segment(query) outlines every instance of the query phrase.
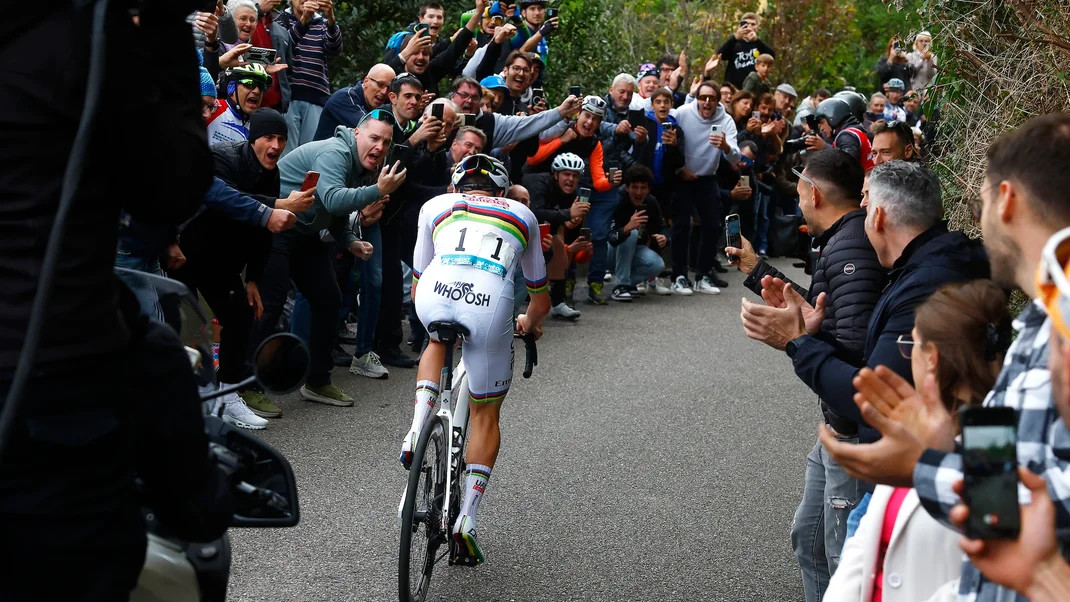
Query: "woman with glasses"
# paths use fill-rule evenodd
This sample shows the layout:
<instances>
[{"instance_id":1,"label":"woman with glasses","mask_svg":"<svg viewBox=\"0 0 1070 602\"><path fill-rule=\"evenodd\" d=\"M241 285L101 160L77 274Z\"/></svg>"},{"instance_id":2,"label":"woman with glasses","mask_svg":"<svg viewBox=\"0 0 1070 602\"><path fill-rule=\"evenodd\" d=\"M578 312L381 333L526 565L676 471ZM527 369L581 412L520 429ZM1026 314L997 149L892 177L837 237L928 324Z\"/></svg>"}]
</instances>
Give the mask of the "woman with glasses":
<instances>
[{"instance_id":1,"label":"woman with glasses","mask_svg":"<svg viewBox=\"0 0 1070 602\"><path fill-rule=\"evenodd\" d=\"M856 533L846 541L840 561L823 598L825 602L916 600L955 600L963 555L957 545L958 535L933 519L920 505L914 489L877 485ZM1010 339L1011 327L1002 290L990 280L976 280L968 282L944 285L916 309L914 327L910 335L901 335L897 341L900 353L910 360L914 384L924 391L929 377L935 382L930 394L935 394L947 409L950 421L946 426L948 435L960 431L954 418L961 407L980 405L995 383Z\"/></svg>"}]
</instances>

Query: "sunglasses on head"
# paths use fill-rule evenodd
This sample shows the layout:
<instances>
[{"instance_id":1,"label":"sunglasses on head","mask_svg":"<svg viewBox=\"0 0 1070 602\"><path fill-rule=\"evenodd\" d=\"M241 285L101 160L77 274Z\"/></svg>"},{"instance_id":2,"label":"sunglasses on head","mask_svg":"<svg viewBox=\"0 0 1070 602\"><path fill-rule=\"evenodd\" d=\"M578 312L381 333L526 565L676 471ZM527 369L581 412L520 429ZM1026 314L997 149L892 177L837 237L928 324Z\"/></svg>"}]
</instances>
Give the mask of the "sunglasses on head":
<instances>
[{"instance_id":1,"label":"sunglasses on head","mask_svg":"<svg viewBox=\"0 0 1070 602\"><path fill-rule=\"evenodd\" d=\"M356 126L359 127L366 121L370 119L380 121L388 124L392 127L396 126L397 122L393 114L389 111L382 109L374 109L363 116Z\"/></svg>"}]
</instances>

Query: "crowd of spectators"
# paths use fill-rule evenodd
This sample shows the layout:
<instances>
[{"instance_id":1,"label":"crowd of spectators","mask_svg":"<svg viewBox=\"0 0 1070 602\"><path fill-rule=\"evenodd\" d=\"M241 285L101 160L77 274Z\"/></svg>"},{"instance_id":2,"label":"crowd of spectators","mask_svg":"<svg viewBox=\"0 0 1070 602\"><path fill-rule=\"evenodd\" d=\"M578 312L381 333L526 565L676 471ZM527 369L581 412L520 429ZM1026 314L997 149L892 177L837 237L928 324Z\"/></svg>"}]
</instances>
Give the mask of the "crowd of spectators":
<instances>
[{"instance_id":1,"label":"crowd of spectators","mask_svg":"<svg viewBox=\"0 0 1070 602\"><path fill-rule=\"evenodd\" d=\"M551 99L542 84L555 69L553 46L560 19L545 0L474 1L474 10L452 16L436 1L425 2L407 27L384 40L382 59L350 86L331 91L328 58L345 51L332 0L220 0L215 11L189 15L199 50L203 114L215 162L215 180L200 212L176 232L124 219L117 264L180 278L204 297L220 324L220 385L243 381L257 343L282 327L308 341L312 368L300 396L314 402L349 407L355 399L330 379L335 365L375 380L414 365L426 338L406 295L419 211L424 202L449 191L451 167L472 154L488 153L503 161L512 178L509 197L527 203L551 235L543 239L553 318L576 321L586 309L615 302L640 304L644 295L718 294L730 284L719 275L737 267L760 300L743 299L740 316L747 336L788 353L795 372L818 396L825 423L806 462L805 490L790 531L808 600L950 599L1005 600L1012 590L1041 599L1067 570L1055 543L1067 544L1066 430L1055 410L1067 408L1066 326L1045 312L1066 302L1064 254L1041 258L1044 241L1070 223L1060 197L1070 184L1070 122L1064 114L1037 119L1003 137L989 151L988 177L977 208L985 244L946 228L937 177L923 165L931 132L921 105L939 70L928 31L914 35L912 53L897 35L877 65L878 85L867 97L853 88L801 90L777 77L777 51L760 39L760 15L745 13L729 38L694 75L684 53L664 55L613 77L606 91L573 88L565 98ZM958 506L962 463L952 411L981 404L1019 409L1019 462L1034 501L1023 509L1021 541L961 541L970 559L963 565L952 529L961 530L969 510ZM261 429L283 412L260 390L225 395L211 410L241 428ZM1002 289L1017 286L1039 298L1020 315L1013 345ZM770 255L803 259L812 282L794 283L769 263ZM739 241L724 237L727 216L739 221ZM151 291L138 291L145 312L156 312ZM1042 261L1055 276L1033 280Z\"/></svg>"}]
</instances>

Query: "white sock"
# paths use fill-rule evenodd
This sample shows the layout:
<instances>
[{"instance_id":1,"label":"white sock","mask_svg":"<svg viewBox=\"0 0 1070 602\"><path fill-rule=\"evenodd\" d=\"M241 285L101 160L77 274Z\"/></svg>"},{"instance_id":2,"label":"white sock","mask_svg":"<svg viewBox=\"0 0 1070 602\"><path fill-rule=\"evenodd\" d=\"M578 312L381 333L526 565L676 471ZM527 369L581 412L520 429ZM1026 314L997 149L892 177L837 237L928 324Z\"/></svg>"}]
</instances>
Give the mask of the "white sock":
<instances>
[{"instance_id":1,"label":"white sock","mask_svg":"<svg viewBox=\"0 0 1070 602\"><path fill-rule=\"evenodd\" d=\"M439 395L439 389L437 383L427 380L422 380L417 383L416 390L413 421L409 432L417 432L421 430L429 413L436 403Z\"/></svg>"},{"instance_id":2,"label":"white sock","mask_svg":"<svg viewBox=\"0 0 1070 602\"><path fill-rule=\"evenodd\" d=\"M491 468L484 465L468 464L465 473L466 483L465 481L466 492L463 507L458 518L458 525L463 525L466 530L476 530L476 515L479 504L484 494L491 472Z\"/></svg>"}]
</instances>

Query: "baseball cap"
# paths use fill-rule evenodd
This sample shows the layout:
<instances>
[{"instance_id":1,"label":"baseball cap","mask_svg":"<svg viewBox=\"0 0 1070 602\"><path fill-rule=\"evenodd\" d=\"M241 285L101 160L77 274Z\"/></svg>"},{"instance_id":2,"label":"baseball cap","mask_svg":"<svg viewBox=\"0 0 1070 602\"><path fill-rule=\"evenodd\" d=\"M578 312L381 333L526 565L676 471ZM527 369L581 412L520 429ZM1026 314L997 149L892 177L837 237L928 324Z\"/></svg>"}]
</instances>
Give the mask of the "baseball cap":
<instances>
[{"instance_id":1,"label":"baseball cap","mask_svg":"<svg viewBox=\"0 0 1070 602\"><path fill-rule=\"evenodd\" d=\"M480 81L480 85L484 88L492 90L497 89L507 89L507 87L504 78L499 75L490 75Z\"/></svg>"},{"instance_id":2,"label":"baseball cap","mask_svg":"<svg viewBox=\"0 0 1070 602\"><path fill-rule=\"evenodd\" d=\"M901 79L897 78L893 78L887 81L887 85L888 89L894 89L905 90L905 84Z\"/></svg>"},{"instance_id":3,"label":"baseball cap","mask_svg":"<svg viewBox=\"0 0 1070 602\"><path fill-rule=\"evenodd\" d=\"M798 97L797 92L792 85L784 83L777 86L776 91L783 93L792 97Z\"/></svg>"},{"instance_id":4,"label":"baseball cap","mask_svg":"<svg viewBox=\"0 0 1070 602\"><path fill-rule=\"evenodd\" d=\"M660 73L654 64L650 63L646 63L641 65L636 77L637 82L648 76L652 76L660 78Z\"/></svg>"}]
</instances>

